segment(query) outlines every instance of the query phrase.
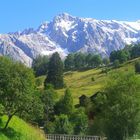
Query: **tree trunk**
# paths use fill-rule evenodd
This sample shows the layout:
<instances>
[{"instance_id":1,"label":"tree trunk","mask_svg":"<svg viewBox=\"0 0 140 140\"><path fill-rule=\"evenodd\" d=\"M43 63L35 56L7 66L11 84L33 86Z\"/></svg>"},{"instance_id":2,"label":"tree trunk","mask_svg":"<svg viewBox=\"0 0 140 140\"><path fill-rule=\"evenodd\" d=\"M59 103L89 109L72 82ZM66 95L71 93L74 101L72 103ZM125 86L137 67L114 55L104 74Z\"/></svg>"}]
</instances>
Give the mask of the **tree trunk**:
<instances>
[{"instance_id":1,"label":"tree trunk","mask_svg":"<svg viewBox=\"0 0 140 140\"><path fill-rule=\"evenodd\" d=\"M9 123L13 116L14 115L10 115L9 117L8 115L8 119L3 129L4 130L7 128Z\"/></svg>"}]
</instances>

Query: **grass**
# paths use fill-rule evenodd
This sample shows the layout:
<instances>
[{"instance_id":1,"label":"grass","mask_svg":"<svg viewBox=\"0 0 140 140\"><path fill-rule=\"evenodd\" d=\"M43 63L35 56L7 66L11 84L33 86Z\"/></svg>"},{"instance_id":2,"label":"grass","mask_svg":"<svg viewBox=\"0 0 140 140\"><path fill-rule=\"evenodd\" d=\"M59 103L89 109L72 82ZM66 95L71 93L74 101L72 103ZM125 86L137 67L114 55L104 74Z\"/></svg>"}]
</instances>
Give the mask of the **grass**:
<instances>
[{"instance_id":1,"label":"grass","mask_svg":"<svg viewBox=\"0 0 140 140\"><path fill-rule=\"evenodd\" d=\"M110 73L114 73L116 71L125 71L134 70L134 65L137 60L140 60L140 58L138 58L129 61L121 65L120 66L120 67L116 69L110 68L111 70L107 73L109 74L103 73L102 72L102 68L94 69L85 71L81 71L67 72L64 74L64 79L66 86L66 87L70 88L74 101L75 105L76 104L80 101L79 100L78 98L82 95L90 96L103 89L106 82ZM64 89L56 90L59 98L64 94L66 88L62 88ZM45 76L40 76L42 77L37 78L37 80L40 80L44 83L43 81L45 80ZM39 87L39 88L43 88L43 85L42 83Z\"/></svg>"},{"instance_id":2,"label":"grass","mask_svg":"<svg viewBox=\"0 0 140 140\"><path fill-rule=\"evenodd\" d=\"M87 95L88 96L92 95L97 91L102 89L103 85L104 82L106 78L105 74L103 74L101 73L101 69L92 69L94 70L90 70L81 72L74 71L76 72L71 72L71 74L65 74L64 80L68 88L70 88L71 91L73 95L74 101L74 103L78 103L78 98L83 94ZM63 95L65 90L65 87L64 89L58 90L57 91L59 95ZM93 79L95 80L92 80Z\"/></svg>"},{"instance_id":3,"label":"grass","mask_svg":"<svg viewBox=\"0 0 140 140\"><path fill-rule=\"evenodd\" d=\"M0 140L45 140L45 137L43 132L38 128L36 128L27 123L15 116L14 116L9 124L9 128L8 126L7 130L3 131L0 131ZM7 119L7 118L8 117L4 116L3 115L2 120L0 124L0 125L2 128L5 123Z\"/></svg>"}]
</instances>

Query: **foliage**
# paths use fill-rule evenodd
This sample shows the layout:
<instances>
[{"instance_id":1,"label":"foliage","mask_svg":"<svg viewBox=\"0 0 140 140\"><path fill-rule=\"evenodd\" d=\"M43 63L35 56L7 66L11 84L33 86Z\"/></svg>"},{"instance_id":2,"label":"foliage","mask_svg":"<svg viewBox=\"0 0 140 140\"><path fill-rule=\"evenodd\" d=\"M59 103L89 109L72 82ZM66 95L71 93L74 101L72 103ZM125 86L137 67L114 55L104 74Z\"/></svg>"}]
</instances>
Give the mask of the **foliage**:
<instances>
[{"instance_id":1,"label":"foliage","mask_svg":"<svg viewBox=\"0 0 140 140\"><path fill-rule=\"evenodd\" d=\"M58 134L73 134L73 127L69 120L67 115L61 114L60 116L56 116L54 123L55 125L55 133Z\"/></svg>"},{"instance_id":2,"label":"foliage","mask_svg":"<svg viewBox=\"0 0 140 140\"><path fill-rule=\"evenodd\" d=\"M39 56L34 59L33 58L32 67L35 72L36 77L37 76L46 75L48 70L48 64L49 60L47 56L40 56L39 54Z\"/></svg>"},{"instance_id":3,"label":"foliage","mask_svg":"<svg viewBox=\"0 0 140 140\"><path fill-rule=\"evenodd\" d=\"M35 91L34 92L33 98L32 100L31 109L30 109L26 112L24 111L20 116L24 119L33 123L35 123L39 125L40 125L42 118L43 120L44 112L44 107L43 109L44 105L42 102L41 97L41 96L40 92L37 90Z\"/></svg>"},{"instance_id":4,"label":"foliage","mask_svg":"<svg viewBox=\"0 0 140 140\"><path fill-rule=\"evenodd\" d=\"M139 119L137 118L139 114L140 106L140 102L139 104L140 97L139 93L140 89L140 82L138 78L133 72L123 73L119 73L113 74L108 81L104 93L105 91L105 98L101 98L103 103L101 107L102 110L100 115L104 128L103 132L105 133L108 138L108 140L125 140L126 138L134 135L136 131L138 125Z\"/></svg>"},{"instance_id":5,"label":"foliage","mask_svg":"<svg viewBox=\"0 0 140 140\"><path fill-rule=\"evenodd\" d=\"M55 126L54 122L49 121L48 123L47 121L44 127L45 132L48 134L53 134L54 133L55 135Z\"/></svg>"},{"instance_id":6,"label":"foliage","mask_svg":"<svg viewBox=\"0 0 140 140\"><path fill-rule=\"evenodd\" d=\"M140 73L140 61L137 61L135 64L135 71L136 73Z\"/></svg>"},{"instance_id":7,"label":"foliage","mask_svg":"<svg viewBox=\"0 0 140 140\"><path fill-rule=\"evenodd\" d=\"M121 63L126 62L129 58L129 52L124 50L120 50L116 51L112 51L110 55L110 61L113 62L116 60L117 60Z\"/></svg>"},{"instance_id":8,"label":"foliage","mask_svg":"<svg viewBox=\"0 0 140 140\"><path fill-rule=\"evenodd\" d=\"M90 68L93 66L92 60L93 54L89 53L90 54L86 55L86 59L85 59L87 67Z\"/></svg>"},{"instance_id":9,"label":"foliage","mask_svg":"<svg viewBox=\"0 0 140 140\"><path fill-rule=\"evenodd\" d=\"M88 125L88 118L86 114L85 115L85 111L84 108L80 108L78 109L74 112L73 113L70 117L70 121L71 121L74 127L74 134L77 135L85 135L87 131Z\"/></svg>"},{"instance_id":10,"label":"foliage","mask_svg":"<svg viewBox=\"0 0 140 140\"><path fill-rule=\"evenodd\" d=\"M130 52L132 60L134 58L140 57L140 44L134 44L136 45L132 45L131 48Z\"/></svg>"},{"instance_id":11,"label":"foliage","mask_svg":"<svg viewBox=\"0 0 140 140\"><path fill-rule=\"evenodd\" d=\"M5 126L6 129L8 125L8 124L12 117L16 114L20 115L24 112L26 112L32 109L32 103L34 96L33 91L34 93L35 83L35 79L32 70L17 62L13 62L9 59L4 57L0 57L0 102L1 104L4 108L4 114L8 115L8 120Z\"/></svg>"},{"instance_id":12,"label":"foliage","mask_svg":"<svg viewBox=\"0 0 140 140\"><path fill-rule=\"evenodd\" d=\"M74 70L80 70L89 69L93 68L98 67L102 64L102 59L100 55L96 55L91 53L88 54L80 53L79 52L74 54L69 54L66 58L64 62L65 66L65 70L67 71Z\"/></svg>"},{"instance_id":13,"label":"foliage","mask_svg":"<svg viewBox=\"0 0 140 140\"><path fill-rule=\"evenodd\" d=\"M53 88L53 86L49 84L49 86L48 84L46 88L43 92L42 90L41 96L41 100L43 104L44 108L44 120L48 122L49 121L52 119L53 119L54 112L54 108L55 102L57 95Z\"/></svg>"},{"instance_id":14,"label":"foliage","mask_svg":"<svg viewBox=\"0 0 140 140\"><path fill-rule=\"evenodd\" d=\"M47 83L48 84L52 84L53 85L55 89L59 89L63 88L64 84L63 79L63 64L60 57L58 53L57 52L53 54L50 59L48 69L48 74L44 84L46 88Z\"/></svg>"},{"instance_id":15,"label":"foliage","mask_svg":"<svg viewBox=\"0 0 140 140\"><path fill-rule=\"evenodd\" d=\"M85 55L81 53L76 53L74 57L75 67L77 70L80 70L84 68L85 66Z\"/></svg>"},{"instance_id":16,"label":"foliage","mask_svg":"<svg viewBox=\"0 0 140 140\"><path fill-rule=\"evenodd\" d=\"M2 116L4 112L4 108L0 103L0 116Z\"/></svg>"},{"instance_id":17,"label":"foliage","mask_svg":"<svg viewBox=\"0 0 140 140\"><path fill-rule=\"evenodd\" d=\"M103 64L106 66L108 66L110 62L110 59L108 58L103 58Z\"/></svg>"},{"instance_id":18,"label":"foliage","mask_svg":"<svg viewBox=\"0 0 140 140\"><path fill-rule=\"evenodd\" d=\"M93 77L92 76L91 81L95 81L95 78Z\"/></svg>"},{"instance_id":19,"label":"foliage","mask_svg":"<svg viewBox=\"0 0 140 140\"><path fill-rule=\"evenodd\" d=\"M40 77L36 77L35 82L36 86L39 88L43 87L45 85L43 85L45 77L44 79L44 76L38 76Z\"/></svg>"},{"instance_id":20,"label":"foliage","mask_svg":"<svg viewBox=\"0 0 140 140\"><path fill-rule=\"evenodd\" d=\"M74 64L74 54L68 54L68 55L65 60L64 62L65 66L65 69L68 70L74 70L75 65Z\"/></svg>"},{"instance_id":21,"label":"foliage","mask_svg":"<svg viewBox=\"0 0 140 140\"><path fill-rule=\"evenodd\" d=\"M120 64L119 60L116 59L113 64L114 68L118 68L120 65Z\"/></svg>"},{"instance_id":22,"label":"foliage","mask_svg":"<svg viewBox=\"0 0 140 140\"><path fill-rule=\"evenodd\" d=\"M90 135L96 135L105 137L104 130L105 129L103 129L105 124L104 123L104 118L103 117L98 115L97 118L95 115L94 120L94 122L89 124L88 128L87 132L88 130L87 134Z\"/></svg>"},{"instance_id":23,"label":"foliage","mask_svg":"<svg viewBox=\"0 0 140 140\"><path fill-rule=\"evenodd\" d=\"M102 60L100 56L101 55L94 55L92 58L93 67L98 67L102 64Z\"/></svg>"},{"instance_id":24,"label":"foliage","mask_svg":"<svg viewBox=\"0 0 140 140\"><path fill-rule=\"evenodd\" d=\"M55 110L56 114L64 114L68 115L72 114L73 110L74 110L73 99L73 98L69 89L66 89L65 94L58 102L55 107Z\"/></svg>"}]
</instances>

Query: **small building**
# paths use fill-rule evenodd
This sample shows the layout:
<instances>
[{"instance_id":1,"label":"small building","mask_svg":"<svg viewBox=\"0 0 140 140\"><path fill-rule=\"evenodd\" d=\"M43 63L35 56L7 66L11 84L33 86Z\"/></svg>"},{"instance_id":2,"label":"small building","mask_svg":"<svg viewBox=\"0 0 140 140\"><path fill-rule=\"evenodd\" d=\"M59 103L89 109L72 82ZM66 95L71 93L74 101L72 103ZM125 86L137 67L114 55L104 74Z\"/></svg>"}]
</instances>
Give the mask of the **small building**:
<instances>
[{"instance_id":1,"label":"small building","mask_svg":"<svg viewBox=\"0 0 140 140\"><path fill-rule=\"evenodd\" d=\"M87 101L90 99L85 95L83 95L79 97L79 102L80 106L85 106Z\"/></svg>"}]
</instances>

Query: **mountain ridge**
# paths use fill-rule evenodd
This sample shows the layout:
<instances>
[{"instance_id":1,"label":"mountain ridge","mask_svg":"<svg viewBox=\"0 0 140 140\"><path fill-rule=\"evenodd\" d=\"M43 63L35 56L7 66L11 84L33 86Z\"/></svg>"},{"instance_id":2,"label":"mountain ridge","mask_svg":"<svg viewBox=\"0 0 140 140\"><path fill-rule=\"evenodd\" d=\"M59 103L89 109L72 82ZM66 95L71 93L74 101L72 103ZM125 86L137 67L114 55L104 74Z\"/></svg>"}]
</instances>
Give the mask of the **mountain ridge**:
<instances>
[{"instance_id":1,"label":"mountain ridge","mask_svg":"<svg viewBox=\"0 0 140 140\"><path fill-rule=\"evenodd\" d=\"M27 66L31 66L32 61L36 56L41 55L50 55L56 51L64 58L68 53L77 52L89 53L91 52L99 54L104 57L109 55L113 50L123 49L126 44L128 44L140 42L140 20L133 22L124 21L110 20L98 20L91 18L83 18L72 16L66 13L62 13L54 17L52 21L43 23L36 29L30 28L25 30L21 32L10 33L6 34L0 34L0 54L8 56L15 60L21 61L21 62L26 64Z\"/></svg>"}]
</instances>

